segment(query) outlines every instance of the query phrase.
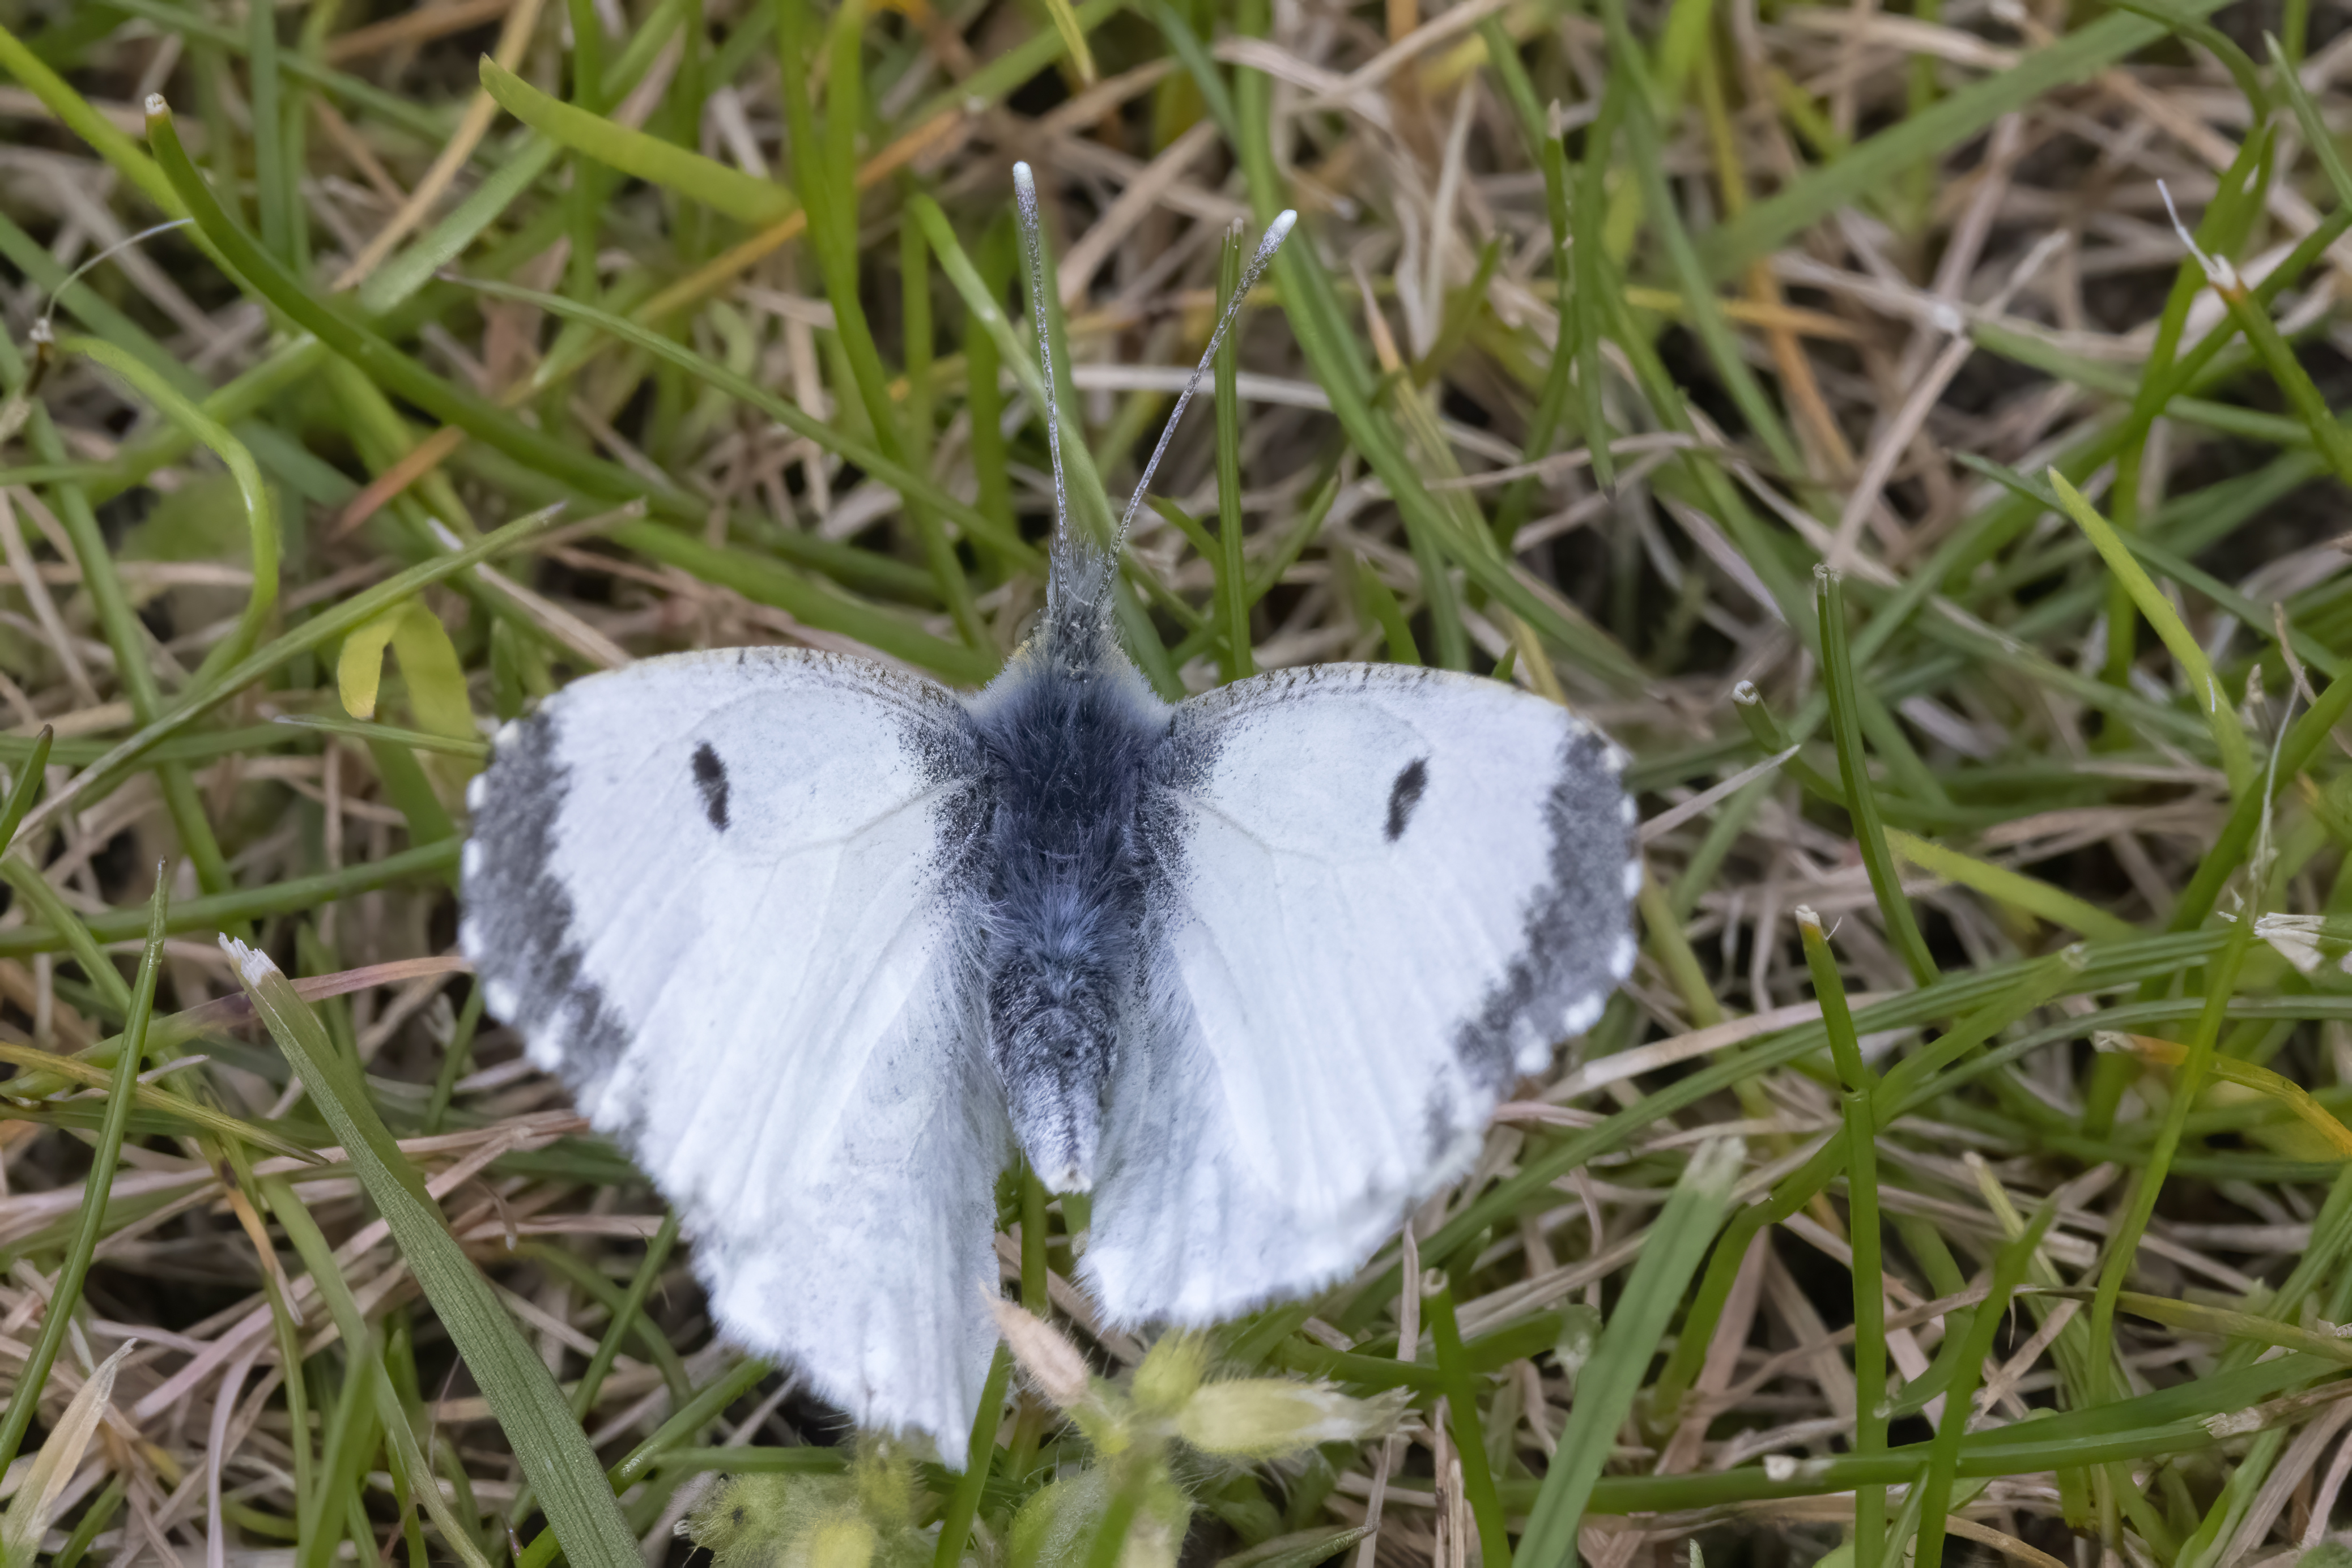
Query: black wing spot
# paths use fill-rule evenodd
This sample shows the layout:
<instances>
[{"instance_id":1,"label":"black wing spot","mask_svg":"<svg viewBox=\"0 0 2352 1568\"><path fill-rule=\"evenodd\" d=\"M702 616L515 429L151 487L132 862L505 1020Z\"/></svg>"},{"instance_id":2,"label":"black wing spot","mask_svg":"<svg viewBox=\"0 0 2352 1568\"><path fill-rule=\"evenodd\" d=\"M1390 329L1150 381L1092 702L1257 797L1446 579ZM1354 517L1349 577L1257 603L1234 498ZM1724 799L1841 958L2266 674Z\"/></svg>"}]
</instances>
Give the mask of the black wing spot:
<instances>
[{"instance_id":1,"label":"black wing spot","mask_svg":"<svg viewBox=\"0 0 2352 1568\"><path fill-rule=\"evenodd\" d=\"M1385 827L1386 840L1395 842L1404 831L1424 791L1427 780L1426 758L1412 759L1396 776L1390 793Z\"/></svg>"},{"instance_id":2,"label":"black wing spot","mask_svg":"<svg viewBox=\"0 0 2352 1568\"><path fill-rule=\"evenodd\" d=\"M729 827L729 783L726 769L710 744L706 741L698 745L692 757L692 769L709 819L714 829L723 831Z\"/></svg>"}]
</instances>

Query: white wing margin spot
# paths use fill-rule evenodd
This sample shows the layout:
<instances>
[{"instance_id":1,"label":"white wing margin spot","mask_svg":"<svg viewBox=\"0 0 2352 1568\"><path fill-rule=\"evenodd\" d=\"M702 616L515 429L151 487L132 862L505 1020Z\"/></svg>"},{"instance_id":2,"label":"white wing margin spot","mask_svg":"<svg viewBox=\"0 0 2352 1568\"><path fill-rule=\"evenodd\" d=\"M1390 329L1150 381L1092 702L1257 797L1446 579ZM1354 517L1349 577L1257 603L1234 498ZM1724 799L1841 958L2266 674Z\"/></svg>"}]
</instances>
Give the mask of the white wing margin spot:
<instances>
[{"instance_id":1,"label":"white wing margin spot","mask_svg":"<svg viewBox=\"0 0 2352 1568\"><path fill-rule=\"evenodd\" d=\"M652 660L573 684L501 737L477 802L460 936L493 1011L519 1027L533 1061L562 1074L598 1128L619 1141L680 1212L716 1316L729 1338L803 1368L816 1391L864 1425L928 1432L944 1458L960 1465L994 1339L970 1282L990 1271L993 1177L1009 1155L1009 1130L976 1039L971 962L957 936L982 810L961 705L942 688L852 659L786 650L736 650Z\"/></svg>"},{"instance_id":2,"label":"white wing margin spot","mask_svg":"<svg viewBox=\"0 0 2352 1568\"><path fill-rule=\"evenodd\" d=\"M1540 1069L1563 1030L1588 1026L1631 959L1626 867L1634 851L1619 778L1623 754L1561 708L1487 680L1392 666L1325 665L1243 681L1186 705L1167 745L1147 837L1152 852L1150 1029L1116 1080L1087 1268L1112 1321L1202 1322L1325 1285L1358 1266L1413 1203L1467 1169L1492 1106L1517 1072Z\"/></svg>"}]
</instances>

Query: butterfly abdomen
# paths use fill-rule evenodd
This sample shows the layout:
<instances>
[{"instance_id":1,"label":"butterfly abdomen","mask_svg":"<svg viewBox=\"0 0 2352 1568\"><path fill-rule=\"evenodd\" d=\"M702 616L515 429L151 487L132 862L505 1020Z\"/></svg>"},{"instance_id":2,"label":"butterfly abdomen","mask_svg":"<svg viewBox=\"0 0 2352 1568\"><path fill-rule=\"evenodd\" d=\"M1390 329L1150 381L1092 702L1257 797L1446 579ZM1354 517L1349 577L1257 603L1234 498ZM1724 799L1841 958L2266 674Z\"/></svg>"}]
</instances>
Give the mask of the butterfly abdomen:
<instances>
[{"instance_id":1,"label":"butterfly abdomen","mask_svg":"<svg viewBox=\"0 0 2352 1568\"><path fill-rule=\"evenodd\" d=\"M983 964L989 1046L1017 1139L1033 1166L1055 1190L1085 1190L1093 1181L1106 1089L1116 1063L1121 1025L1136 997L1145 883L1134 829L1143 760L1165 727L1165 710L1145 690L1115 646L1061 637L1051 628L1026 649L1007 678L972 704L995 783Z\"/></svg>"}]
</instances>

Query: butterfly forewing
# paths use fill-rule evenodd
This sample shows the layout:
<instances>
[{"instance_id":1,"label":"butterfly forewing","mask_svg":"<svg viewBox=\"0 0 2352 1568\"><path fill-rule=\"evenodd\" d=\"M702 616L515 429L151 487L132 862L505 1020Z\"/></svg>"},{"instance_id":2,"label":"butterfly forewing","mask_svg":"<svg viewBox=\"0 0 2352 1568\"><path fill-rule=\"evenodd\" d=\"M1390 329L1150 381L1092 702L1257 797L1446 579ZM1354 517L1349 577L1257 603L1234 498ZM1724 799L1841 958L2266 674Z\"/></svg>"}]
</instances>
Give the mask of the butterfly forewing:
<instances>
[{"instance_id":1,"label":"butterfly forewing","mask_svg":"<svg viewBox=\"0 0 2352 1568\"><path fill-rule=\"evenodd\" d=\"M1150 871L1150 988L1113 1082L1087 1271L1113 1319L1203 1322L1327 1283L1360 1265L1412 1203L1467 1167L1494 1103L1517 1074L1542 1067L1556 1040L1589 1026L1633 957L1626 915L1635 880L1631 808L1617 777L1622 754L1561 708L1487 679L1392 666L1339 665L1286 671L1240 683L1183 705L1160 753L1142 829Z\"/></svg>"},{"instance_id":2,"label":"butterfly forewing","mask_svg":"<svg viewBox=\"0 0 2352 1568\"><path fill-rule=\"evenodd\" d=\"M1001 1091L979 1050L978 988L968 931L988 789L963 705L944 689L860 660L761 648L656 659L572 685L503 736L476 796L462 937L495 1012L521 1030L533 1062L562 1073L594 1124L619 1141L680 1212L718 1319L736 1342L805 1367L820 1394L866 1425L929 1430L954 1463L992 1353L979 1283L994 1279L992 1184L1012 1154Z\"/></svg>"}]
</instances>

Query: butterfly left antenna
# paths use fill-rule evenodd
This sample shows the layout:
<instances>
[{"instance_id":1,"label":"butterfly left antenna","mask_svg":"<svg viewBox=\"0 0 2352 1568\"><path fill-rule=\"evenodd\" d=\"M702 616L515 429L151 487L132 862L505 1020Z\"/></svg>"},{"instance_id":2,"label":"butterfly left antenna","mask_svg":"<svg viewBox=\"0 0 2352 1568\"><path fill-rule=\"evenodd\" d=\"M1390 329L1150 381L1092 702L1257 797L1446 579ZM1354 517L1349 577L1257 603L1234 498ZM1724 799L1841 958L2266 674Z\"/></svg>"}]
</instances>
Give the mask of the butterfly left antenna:
<instances>
[{"instance_id":1,"label":"butterfly left antenna","mask_svg":"<svg viewBox=\"0 0 2352 1568\"><path fill-rule=\"evenodd\" d=\"M1059 444L1059 406L1050 340L1041 223L1033 171L1025 162L1015 162L1013 172L1016 207L1030 272L1031 296L1046 406L1042 412L1046 431L1055 489L1054 566L1048 573L1047 591L1049 616L1055 609L1070 548L1066 485Z\"/></svg>"}]
</instances>

